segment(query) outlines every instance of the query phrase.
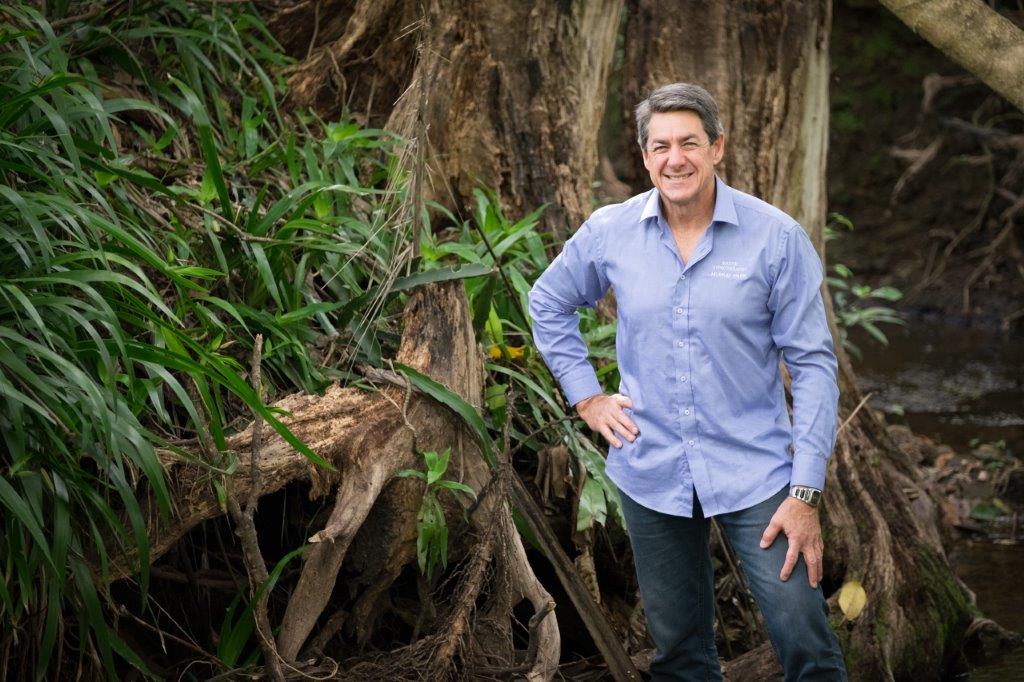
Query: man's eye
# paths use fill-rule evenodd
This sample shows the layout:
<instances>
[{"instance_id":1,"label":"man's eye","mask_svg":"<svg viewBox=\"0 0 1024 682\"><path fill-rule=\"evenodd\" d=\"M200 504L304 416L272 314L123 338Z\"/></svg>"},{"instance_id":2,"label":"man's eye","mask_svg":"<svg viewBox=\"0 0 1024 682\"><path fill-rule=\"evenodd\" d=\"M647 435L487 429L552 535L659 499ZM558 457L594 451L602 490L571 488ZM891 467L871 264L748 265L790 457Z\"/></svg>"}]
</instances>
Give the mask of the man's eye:
<instances>
[{"instance_id":1,"label":"man's eye","mask_svg":"<svg viewBox=\"0 0 1024 682\"><path fill-rule=\"evenodd\" d=\"M682 145L682 146L685 151L693 151L699 148L701 146L693 142L689 142Z\"/></svg>"}]
</instances>

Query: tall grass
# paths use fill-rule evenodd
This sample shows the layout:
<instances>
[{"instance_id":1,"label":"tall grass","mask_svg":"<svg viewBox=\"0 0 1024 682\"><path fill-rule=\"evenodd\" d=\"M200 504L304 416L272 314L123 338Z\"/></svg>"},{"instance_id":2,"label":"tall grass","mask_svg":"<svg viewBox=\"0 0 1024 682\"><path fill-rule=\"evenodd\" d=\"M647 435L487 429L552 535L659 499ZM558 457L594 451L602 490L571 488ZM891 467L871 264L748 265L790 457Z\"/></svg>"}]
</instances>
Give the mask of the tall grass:
<instances>
[{"instance_id":1,"label":"tall grass","mask_svg":"<svg viewBox=\"0 0 1024 682\"><path fill-rule=\"evenodd\" d=\"M264 373L271 395L286 390L318 391L341 372L324 368L357 357L378 358L377 319L366 315L366 301L394 291L396 245L408 237L384 220L402 182L383 190L393 172L392 137L345 122L325 122L308 113L284 114L280 102L283 88L272 71L286 61L256 15L245 6L173 1L156 3L114 3L101 15L92 4L52 4L48 18L26 3L0 8L0 321L0 525L0 671L51 676L55 647L67 645L98 658L110 677L117 669L116 656L143 670L142 660L111 630L108 586L111 555L128 549L139 557L141 593L146 593L150 513L168 516L172 503L156 452L208 433L214 461L196 460L216 473L231 466L223 441L233 419L254 410L312 460L322 461L287 430L247 384L244 364L256 334L265 335ZM312 356L317 347L337 349L333 358ZM138 500L152 496L158 509L144 509Z\"/></svg>"}]
</instances>

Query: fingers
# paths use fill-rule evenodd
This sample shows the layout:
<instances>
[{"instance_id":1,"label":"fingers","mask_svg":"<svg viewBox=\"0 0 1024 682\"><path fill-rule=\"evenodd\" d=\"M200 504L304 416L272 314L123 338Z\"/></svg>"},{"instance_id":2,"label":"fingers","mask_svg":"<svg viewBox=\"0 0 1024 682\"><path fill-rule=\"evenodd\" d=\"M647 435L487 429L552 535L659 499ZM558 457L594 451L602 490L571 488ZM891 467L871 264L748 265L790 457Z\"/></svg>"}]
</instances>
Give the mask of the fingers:
<instances>
[{"instance_id":1,"label":"fingers","mask_svg":"<svg viewBox=\"0 0 1024 682\"><path fill-rule=\"evenodd\" d=\"M638 434L639 430L629 416L621 412L611 415L614 421L613 428L627 438L631 443Z\"/></svg>"},{"instance_id":2,"label":"fingers","mask_svg":"<svg viewBox=\"0 0 1024 682\"><path fill-rule=\"evenodd\" d=\"M614 448L622 448L622 443L615 435L612 429L606 424L601 424L597 429L602 435Z\"/></svg>"},{"instance_id":3,"label":"fingers","mask_svg":"<svg viewBox=\"0 0 1024 682\"><path fill-rule=\"evenodd\" d=\"M812 588L816 588L823 577L823 542L822 545L814 545L809 549L802 552L807 565L808 581Z\"/></svg>"},{"instance_id":4,"label":"fingers","mask_svg":"<svg viewBox=\"0 0 1024 682\"><path fill-rule=\"evenodd\" d=\"M783 582L788 580L797 562L799 556L799 552L793 544L790 544L780 575L780 578Z\"/></svg>"},{"instance_id":5,"label":"fingers","mask_svg":"<svg viewBox=\"0 0 1024 682\"><path fill-rule=\"evenodd\" d=\"M773 518L762 535L760 546L763 550L769 548L773 543L781 529L781 524L777 523Z\"/></svg>"},{"instance_id":6,"label":"fingers","mask_svg":"<svg viewBox=\"0 0 1024 682\"><path fill-rule=\"evenodd\" d=\"M811 588L817 588L823 576L823 542L801 542L799 538L787 537L789 543L784 563L780 573L780 580L787 581L795 568L801 555L803 556L807 572L808 582ZM765 538L772 529L771 524L762 539L762 548L766 547ZM777 529L771 540L777 534Z\"/></svg>"},{"instance_id":7,"label":"fingers","mask_svg":"<svg viewBox=\"0 0 1024 682\"><path fill-rule=\"evenodd\" d=\"M629 417L622 411L624 407L632 407L632 401L626 396L617 394L610 396L596 396L580 402L578 411L590 428L600 433L609 444L616 448L621 448L623 444L620 438L633 442L639 434L639 429Z\"/></svg>"},{"instance_id":8,"label":"fingers","mask_svg":"<svg viewBox=\"0 0 1024 682\"><path fill-rule=\"evenodd\" d=\"M617 448L621 448L622 444L616 434L624 438L630 442L634 441L636 437L635 427L631 427L622 422L609 418L609 420L599 425L598 430L606 439L612 445Z\"/></svg>"},{"instance_id":9,"label":"fingers","mask_svg":"<svg viewBox=\"0 0 1024 682\"><path fill-rule=\"evenodd\" d=\"M811 588L816 588L822 576L822 562L820 558L811 556L805 553L804 557L807 565L808 581Z\"/></svg>"}]
</instances>

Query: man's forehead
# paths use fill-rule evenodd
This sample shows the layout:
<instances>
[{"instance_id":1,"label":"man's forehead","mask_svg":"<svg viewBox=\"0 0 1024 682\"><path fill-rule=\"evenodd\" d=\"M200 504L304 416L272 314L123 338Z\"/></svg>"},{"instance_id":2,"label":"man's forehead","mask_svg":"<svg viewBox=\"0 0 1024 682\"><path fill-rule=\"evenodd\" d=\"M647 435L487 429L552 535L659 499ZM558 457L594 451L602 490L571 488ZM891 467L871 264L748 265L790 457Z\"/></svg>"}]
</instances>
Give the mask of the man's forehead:
<instances>
[{"instance_id":1,"label":"man's forehead","mask_svg":"<svg viewBox=\"0 0 1024 682\"><path fill-rule=\"evenodd\" d=\"M686 140L699 138L699 133L692 131L688 132L674 131L654 132L653 130L649 138L654 141Z\"/></svg>"},{"instance_id":2,"label":"man's forehead","mask_svg":"<svg viewBox=\"0 0 1024 682\"><path fill-rule=\"evenodd\" d=\"M650 121L649 135L652 140L681 140L689 138L698 137L703 129L699 116L689 111L682 111L678 112L661 112L653 114Z\"/></svg>"}]
</instances>

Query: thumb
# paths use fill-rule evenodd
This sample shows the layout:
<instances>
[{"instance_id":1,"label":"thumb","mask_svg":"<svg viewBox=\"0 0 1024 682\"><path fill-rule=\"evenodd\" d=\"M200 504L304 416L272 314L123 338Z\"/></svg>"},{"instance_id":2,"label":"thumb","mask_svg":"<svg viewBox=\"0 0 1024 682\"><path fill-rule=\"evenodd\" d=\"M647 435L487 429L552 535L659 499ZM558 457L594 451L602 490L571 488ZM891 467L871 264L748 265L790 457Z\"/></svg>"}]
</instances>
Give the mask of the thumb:
<instances>
[{"instance_id":1,"label":"thumb","mask_svg":"<svg viewBox=\"0 0 1024 682\"><path fill-rule=\"evenodd\" d=\"M763 533L760 543L760 547L763 549L767 549L772 545L780 530L780 525L773 519Z\"/></svg>"},{"instance_id":2,"label":"thumb","mask_svg":"<svg viewBox=\"0 0 1024 682\"><path fill-rule=\"evenodd\" d=\"M621 394L616 394L615 397L616 400L621 407L627 407L632 408L633 404L630 398Z\"/></svg>"}]
</instances>

